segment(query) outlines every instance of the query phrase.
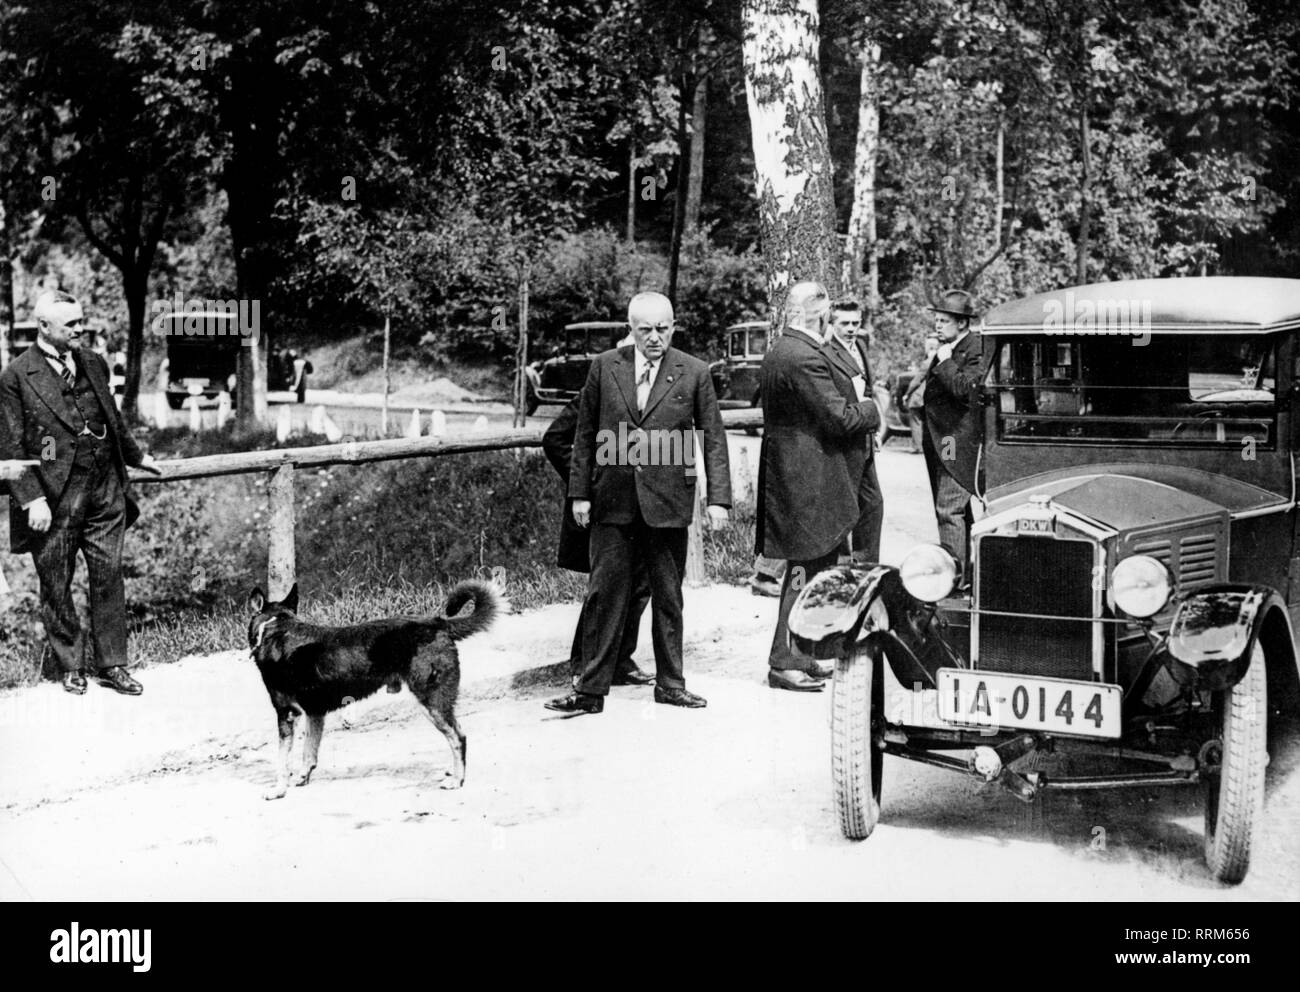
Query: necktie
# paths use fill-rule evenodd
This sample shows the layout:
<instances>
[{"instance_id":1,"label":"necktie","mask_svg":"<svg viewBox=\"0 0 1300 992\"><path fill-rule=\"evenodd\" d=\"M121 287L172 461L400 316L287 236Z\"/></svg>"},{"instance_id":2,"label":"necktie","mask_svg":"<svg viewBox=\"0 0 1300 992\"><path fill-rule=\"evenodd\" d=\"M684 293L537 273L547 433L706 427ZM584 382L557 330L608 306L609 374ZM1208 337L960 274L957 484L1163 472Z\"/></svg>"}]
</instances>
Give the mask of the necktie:
<instances>
[{"instance_id":1,"label":"necktie","mask_svg":"<svg viewBox=\"0 0 1300 992\"><path fill-rule=\"evenodd\" d=\"M75 386L75 375L66 362L66 360L61 360L59 372L64 381L70 386Z\"/></svg>"},{"instance_id":2,"label":"necktie","mask_svg":"<svg viewBox=\"0 0 1300 992\"><path fill-rule=\"evenodd\" d=\"M650 382L653 371L653 366L647 363L637 381L636 389L638 410L643 412L647 403L651 386Z\"/></svg>"}]
</instances>

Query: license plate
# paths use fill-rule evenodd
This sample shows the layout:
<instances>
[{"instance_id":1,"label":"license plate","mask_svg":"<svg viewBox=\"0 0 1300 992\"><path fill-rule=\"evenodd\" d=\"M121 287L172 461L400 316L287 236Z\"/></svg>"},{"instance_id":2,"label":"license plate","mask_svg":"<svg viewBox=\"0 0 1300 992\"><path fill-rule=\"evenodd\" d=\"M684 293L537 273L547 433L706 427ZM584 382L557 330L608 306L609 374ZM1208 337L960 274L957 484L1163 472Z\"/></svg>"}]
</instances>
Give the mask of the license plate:
<instances>
[{"instance_id":1,"label":"license plate","mask_svg":"<svg viewBox=\"0 0 1300 992\"><path fill-rule=\"evenodd\" d=\"M939 717L946 722L988 729L1012 728L1037 730L1090 737L1117 738L1122 735L1120 686L1090 682L1022 676L958 669L941 669L937 672Z\"/></svg>"}]
</instances>

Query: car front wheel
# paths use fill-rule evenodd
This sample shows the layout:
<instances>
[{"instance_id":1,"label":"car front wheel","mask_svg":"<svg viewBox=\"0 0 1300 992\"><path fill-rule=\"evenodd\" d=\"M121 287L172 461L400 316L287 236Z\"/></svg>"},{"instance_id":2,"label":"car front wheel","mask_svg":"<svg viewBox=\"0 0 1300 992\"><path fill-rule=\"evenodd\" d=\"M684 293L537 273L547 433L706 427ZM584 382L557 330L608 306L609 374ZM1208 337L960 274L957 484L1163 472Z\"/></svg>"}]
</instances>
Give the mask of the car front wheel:
<instances>
[{"instance_id":1,"label":"car front wheel","mask_svg":"<svg viewBox=\"0 0 1300 992\"><path fill-rule=\"evenodd\" d=\"M1265 655L1262 647L1256 642L1246 675L1231 690L1214 694L1214 716L1220 736L1215 745L1220 755L1219 768L1207 776L1205 811L1205 857L1211 873L1218 881L1235 884L1243 880L1248 870L1254 829L1262 814L1266 765L1268 760L1266 748L1267 712Z\"/></svg>"},{"instance_id":2,"label":"car front wheel","mask_svg":"<svg viewBox=\"0 0 1300 992\"><path fill-rule=\"evenodd\" d=\"M876 736L883 728L883 676L878 649L861 646L848 656L837 659L832 686L832 773L835 802L843 834L850 839L864 839L870 835L879 818L883 753L877 745Z\"/></svg>"}]
</instances>

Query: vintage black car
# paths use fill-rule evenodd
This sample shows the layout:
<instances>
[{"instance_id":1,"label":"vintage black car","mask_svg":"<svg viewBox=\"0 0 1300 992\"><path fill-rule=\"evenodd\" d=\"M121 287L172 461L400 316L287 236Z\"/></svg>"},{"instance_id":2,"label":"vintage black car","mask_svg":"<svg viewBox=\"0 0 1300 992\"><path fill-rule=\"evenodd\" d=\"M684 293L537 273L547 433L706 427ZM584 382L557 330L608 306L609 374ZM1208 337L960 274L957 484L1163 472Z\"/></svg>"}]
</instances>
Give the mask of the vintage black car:
<instances>
[{"instance_id":1,"label":"vintage black car","mask_svg":"<svg viewBox=\"0 0 1300 992\"><path fill-rule=\"evenodd\" d=\"M936 545L914 548L899 564L841 568L819 575L803 590L789 619L792 643L809 655L835 659L832 729L834 794L843 832L854 839L870 835L879 814L882 758L894 754L997 782L1028 803L1042 790L1198 785L1204 790L1205 858L1214 879L1237 883L1248 870L1253 833L1263 814L1264 774L1273 737L1300 708L1300 678L1294 632L1300 602L1300 517L1297 513L1296 451L1300 448L1300 279L1201 278L1135 281L1082 286L1007 303L986 314L981 331L987 372L974 400L983 404L981 517L972 529L970 592L959 592L953 559Z\"/></svg>"},{"instance_id":2,"label":"vintage black car","mask_svg":"<svg viewBox=\"0 0 1300 992\"><path fill-rule=\"evenodd\" d=\"M530 363L526 368L527 384L525 411L531 415L541 405L564 405L574 398L584 385L593 359L601 353L614 347L628 334L627 322L593 321L565 324L561 340L550 357Z\"/></svg>"},{"instance_id":3,"label":"vintage black car","mask_svg":"<svg viewBox=\"0 0 1300 992\"><path fill-rule=\"evenodd\" d=\"M759 406L759 373L767 345L771 325L766 321L749 321L729 326L726 331L726 356L709 364L709 370L721 409L749 408Z\"/></svg>"}]
</instances>

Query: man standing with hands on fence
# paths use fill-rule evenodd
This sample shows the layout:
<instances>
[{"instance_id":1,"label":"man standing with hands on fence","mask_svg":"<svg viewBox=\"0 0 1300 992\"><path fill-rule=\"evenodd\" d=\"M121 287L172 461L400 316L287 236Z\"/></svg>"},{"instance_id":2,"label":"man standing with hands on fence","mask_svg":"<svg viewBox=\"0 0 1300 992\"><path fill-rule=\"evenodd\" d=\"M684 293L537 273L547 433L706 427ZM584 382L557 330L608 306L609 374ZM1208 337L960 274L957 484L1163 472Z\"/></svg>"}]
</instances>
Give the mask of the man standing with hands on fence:
<instances>
[{"instance_id":1,"label":"man standing with hands on fence","mask_svg":"<svg viewBox=\"0 0 1300 992\"><path fill-rule=\"evenodd\" d=\"M102 357L79 345L84 324L81 305L66 292L50 291L40 295L33 312L39 327L37 341L0 374L0 459L38 461L9 483L11 551L32 553L39 580L42 618L49 650L62 669L64 689L80 696L87 688L82 659L82 631L73 605L72 585L77 553L82 552L87 564L95 681L122 694L139 695L143 687L127 673L127 640L122 557L123 534L139 513L128 493L127 465L158 472L153 459L143 454L124 425L108 387L108 368Z\"/></svg>"},{"instance_id":2,"label":"man standing with hands on fence","mask_svg":"<svg viewBox=\"0 0 1300 992\"><path fill-rule=\"evenodd\" d=\"M777 624L769 654L768 686L789 691L820 692L833 670L790 650L787 621L795 598L809 579L834 564L846 546L846 539L860 519L858 478L851 478L846 450L869 445L880 418L863 374L849 377L856 399L848 400L836 386L829 359L823 347L831 306L826 289L817 282L800 282L791 287L784 312L786 331L772 344L764 358L760 376L765 428L760 457L756 549L760 554L789 560L782 588Z\"/></svg>"},{"instance_id":3,"label":"man standing with hands on fence","mask_svg":"<svg viewBox=\"0 0 1300 992\"><path fill-rule=\"evenodd\" d=\"M581 396L568 487L575 522L590 529L590 580L583 611L583 670L572 694L546 703L548 709L570 714L601 713L618 663L637 568L644 566L650 579L653 645L656 664L655 702L691 708L704 707L707 701L685 689L682 654L682 584L687 552L687 532L696 508L695 436L700 431L707 478L707 513L714 529L726 522L731 501L727 440L708 368L703 361L671 347L674 314L670 300L658 293L639 293L629 303L628 320L635 344L605 352L594 360Z\"/></svg>"}]
</instances>

